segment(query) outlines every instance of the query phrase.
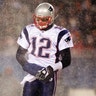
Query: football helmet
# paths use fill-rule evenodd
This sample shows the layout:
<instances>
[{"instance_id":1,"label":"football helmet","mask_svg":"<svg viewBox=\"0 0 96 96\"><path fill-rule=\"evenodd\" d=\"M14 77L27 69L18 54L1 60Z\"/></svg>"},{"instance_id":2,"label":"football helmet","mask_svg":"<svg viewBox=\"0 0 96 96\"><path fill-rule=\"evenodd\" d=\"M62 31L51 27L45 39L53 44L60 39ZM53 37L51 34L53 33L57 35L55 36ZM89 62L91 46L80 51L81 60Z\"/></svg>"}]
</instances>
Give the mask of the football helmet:
<instances>
[{"instance_id":1,"label":"football helmet","mask_svg":"<svg viewBox=\"0 0 96 96\"><path fill-rule=\"evenodd\" d=\"M47 2L43 3L42 3L37 6L34 13L34 22L35 24L40 30L45 29L54 22L54 17L55 13L54 8L50 3L45 3Z\"/></svg>"}]
</instances>

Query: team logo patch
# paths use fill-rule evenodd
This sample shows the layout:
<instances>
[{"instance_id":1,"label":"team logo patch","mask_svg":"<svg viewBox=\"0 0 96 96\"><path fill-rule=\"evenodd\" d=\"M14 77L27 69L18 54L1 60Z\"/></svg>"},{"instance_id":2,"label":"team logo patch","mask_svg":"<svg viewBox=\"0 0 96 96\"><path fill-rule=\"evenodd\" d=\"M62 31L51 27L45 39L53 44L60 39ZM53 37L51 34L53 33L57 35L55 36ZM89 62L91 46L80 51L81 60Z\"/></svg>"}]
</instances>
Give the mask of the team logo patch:
<instances>
[{"instance_id":1,"label":"team logo patch","mask_svg":"<svg viewBox=\"0 0 96 96\"><path fill-rule=\"evenodd\" d=\"M71 40L70 36L66 38L65 41L68 42Z\"/></svg>"},{"instance_id":2,"label":"team logo patch","mask_svg":"<svg viewBox=\"0 0 96 96\"><path fill-rule=\"evenodd\" d=\"M50 6L48 10L51 11L53 11L52 7Z\"/></svg>"}]
</instances>

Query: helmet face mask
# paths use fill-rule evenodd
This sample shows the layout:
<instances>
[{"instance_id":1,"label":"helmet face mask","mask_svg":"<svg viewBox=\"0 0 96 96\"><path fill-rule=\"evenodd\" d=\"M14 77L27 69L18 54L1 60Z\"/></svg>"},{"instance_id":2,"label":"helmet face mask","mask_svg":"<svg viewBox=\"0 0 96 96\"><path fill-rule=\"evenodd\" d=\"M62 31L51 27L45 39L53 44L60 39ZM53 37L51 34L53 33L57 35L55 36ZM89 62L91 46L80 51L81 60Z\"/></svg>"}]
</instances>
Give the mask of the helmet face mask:
<instances>
[{"instance_id":1,"label":"helmet face mask","mask_svg":"<svg viewBox=\"0 0 96 96\"><path fill-rule=\"evenodd\" d=\"M35 11L34 18L34 22L36 26L40 29L45 29L49 26L54 22L54 9L52 5L48 3L42 3L38 5Z\"/></svg>"},{"instance_id":2,"label":"helmet face mask","mask_svg":"<svg viewBox=\"0 0 96 96\"><path fill-rule=\"evenodd\" d=\"M36 26L40 29L44 29L48 27L50 25L51 25L52 18L50 17L42 17L38 16L40 17L34 16L34 22Z\"/></svg>"}]
</instances>

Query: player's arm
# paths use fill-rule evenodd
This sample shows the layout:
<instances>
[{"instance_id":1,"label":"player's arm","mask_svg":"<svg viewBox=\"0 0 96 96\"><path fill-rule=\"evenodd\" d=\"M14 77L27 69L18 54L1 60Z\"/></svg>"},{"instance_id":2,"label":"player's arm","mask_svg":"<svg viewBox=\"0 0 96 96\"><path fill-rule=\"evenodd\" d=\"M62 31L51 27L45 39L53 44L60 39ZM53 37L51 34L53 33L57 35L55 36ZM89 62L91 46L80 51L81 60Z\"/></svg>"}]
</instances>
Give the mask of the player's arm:
<instances>
[{"instance_id":1,"label":"player's arm","mask_svg":"<svg viewBox=\"0 0 96 96\"><path fill-rule=\"evenodd\" d=\"M20 46L19 46L16 54L16 58L20 65L22 66L23 70L29 73L30 73L30 74L35 76L39 70L41 70L45 67L42 67L36 64L32 64L28 62L27 61L25 57L25 55L27 51L27 49L25 49Z\"/></svg>"},{"instance_id":2,"label":"player's arm","mask_svg":"<svg viewBox=\"0 0 96 96\"><path fill-rule=\"evenodd\" d=\"M62 70L63 69L71 64L71 55L70 48L65 48L67 49L64 49L60 51L59 50L57 55L56 53L57 57L56 59L55 63L56 61L55 66L51 65L55 72L57 70Z\"/></svg>"},{"instance_id":3,"label":"player's arm","mask_svg":"<svg viewBox=\"0 0 96 96\"><path fill-rule=\"evenodd\" d=\"M27 61L25 58L25 55L27 51L27 49L25 49L20 46L19 46L16 53L16 58L17 60L21 66L25 66L23 65L28 62Z\"/></svg>"},{"instance_id":4,"label":"player's arm","mask_svg":"<svg viewBox=\"0 0 96 96\"><path fill-rule=\"evenodd\" d=\"M62 66L62 69L70 65L71 63L71 55L70 48L66 48L68 49L64 49L61 51L60 52L61 57L60 55L61 58Z\"/></svg>"},{"instance_id":5,"label":"player's arm","mask_svg":"<svg viewBox=\"0 0 96 96\"><path fill-rule=\"evenodd\" d=\"M58 36L58 39L57 39L57 46L56 47L57 47L57 53L56 53L56 63L60 62L59 63L61 62L62 63L62 68L61 69L65 68L65 67L69 66L71 64L71 52L70 52L70 48L73 47L73 41L72 41L72 38L70 32L68 30L62 30L59 34ZM60 69L60 68L59 69Z\"/></svg>"}]
</instances>

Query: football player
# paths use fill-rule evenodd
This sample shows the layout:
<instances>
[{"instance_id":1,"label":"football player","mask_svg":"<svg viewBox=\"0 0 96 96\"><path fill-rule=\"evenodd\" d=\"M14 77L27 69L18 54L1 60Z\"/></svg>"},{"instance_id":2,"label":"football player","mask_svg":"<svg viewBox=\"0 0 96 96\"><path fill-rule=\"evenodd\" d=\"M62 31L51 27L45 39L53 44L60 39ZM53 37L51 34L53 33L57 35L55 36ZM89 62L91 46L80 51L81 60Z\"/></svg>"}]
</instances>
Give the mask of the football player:
<instances>
[{"instance_id":1,"label":"football player","mask_svg":"<svg viewBox=\"0 0 96 96\"><path fill-rule=\"evenodd\" d=\"M25 71L29 74L26 76L25 76L21 83L22 84L24 84L23 91L23 96L53 96L55 92L56 86L56 82L57 72L62 69L70 65L71 61L71 58L70 47L73 47L73 44L71 35L69 31L65 28L58 26L55 23L54 25L55 12L54 7L49 3L48 3L45 2L38 5L35 10L33 18L34 22L33 24L30 24L26 26L23 29L17 41L17 42L19 46L16 54L16 58L17 60L21 65L24 71ZM26 53L27 55L27 60L26 57Z\"/></svg>"}]
</instances>

